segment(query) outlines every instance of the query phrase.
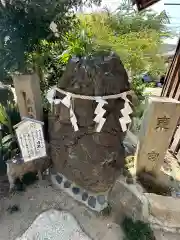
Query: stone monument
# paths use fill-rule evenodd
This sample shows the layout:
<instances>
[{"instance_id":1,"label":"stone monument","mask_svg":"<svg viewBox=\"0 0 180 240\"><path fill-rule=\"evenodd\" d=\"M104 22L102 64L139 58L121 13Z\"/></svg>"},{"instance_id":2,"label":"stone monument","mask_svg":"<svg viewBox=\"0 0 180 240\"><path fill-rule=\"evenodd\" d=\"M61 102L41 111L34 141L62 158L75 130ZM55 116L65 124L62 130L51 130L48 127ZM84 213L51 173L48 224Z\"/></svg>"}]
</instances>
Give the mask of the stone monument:
<instances>
[{"instance_id":1,"label":"stone monument","mask_svg":"<svg viewBox=\"0 0 180 240\"><path fill-rule=\"evenodd\" d=\"M149 172L157 177L160 173L161 167L164 161L165 155L168 149L171 139L176 127L178 120L180 116L180 102L174 99L161 97L149 97L147 102L147 106L144 114L141 126L139 137L139 141L136 154L136 173L145 172Z\"/></svg>"},{"instance_id":2,"label":"stone monument","mask_svg":"<svg viewBox=\"0 0 180 240\"><path fill-rule=\"evenodd\" d=\"M15 75L13 78L14 85L17 98L17 102L19 109L21 117L30 117L38 120L41 121L43 120L43 112L42 105L40 87L39 78L36 74L32 74L30 75Z\"/></svg>"},{"instance_id":3,"label":"stone monument","mask_svg":"<svg viewBox=\"0 0 180 240\"><path fill-rule=\"evenodd\" d=\"M49 128L51 151L51 155L55 172L59 174L56 179L61 185L63 176L65 176L64 188L68 189L74 181L78 186L82 187L88 191L95 193L99 193L106 192L113 184L120 171L124 166L124 148L122 144L128 124L131 120L128 114L132 113L126 94L130 89L127 73L121 61L117 55L113 53L109 53L90 58L72 58L67 66L67 68L58 85L58 88L53 95L54 101L51 115L49 115ZM72 96L71 103L68 101ZM79 190L74 191L76 195ZM83 197L88 198L88 195Z\"/></svg>"}]
</instances>

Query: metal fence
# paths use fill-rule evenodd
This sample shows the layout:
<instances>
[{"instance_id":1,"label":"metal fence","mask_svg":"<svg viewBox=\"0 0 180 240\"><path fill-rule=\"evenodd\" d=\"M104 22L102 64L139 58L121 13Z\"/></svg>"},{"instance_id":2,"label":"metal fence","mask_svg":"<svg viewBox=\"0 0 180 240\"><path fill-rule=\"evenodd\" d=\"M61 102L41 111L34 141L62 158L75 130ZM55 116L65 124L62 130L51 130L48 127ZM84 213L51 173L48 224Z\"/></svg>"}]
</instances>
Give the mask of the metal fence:
<instances>
[{"instance_id":1,"label":"metal fence","mask_svg":"<svg viewBox=\"0 0 180 240\"><path fill-rule=\"evenodd\" d=\"M161 96L172 98L173 98L180 101L180 39L179 41L176 50L176 51L169 69L167 73L165 78L165 82L162 91ZM176 155L179 160L180 160L180 118L170 144L170 149L173 154Z\"/></svg>"}]
</instances>

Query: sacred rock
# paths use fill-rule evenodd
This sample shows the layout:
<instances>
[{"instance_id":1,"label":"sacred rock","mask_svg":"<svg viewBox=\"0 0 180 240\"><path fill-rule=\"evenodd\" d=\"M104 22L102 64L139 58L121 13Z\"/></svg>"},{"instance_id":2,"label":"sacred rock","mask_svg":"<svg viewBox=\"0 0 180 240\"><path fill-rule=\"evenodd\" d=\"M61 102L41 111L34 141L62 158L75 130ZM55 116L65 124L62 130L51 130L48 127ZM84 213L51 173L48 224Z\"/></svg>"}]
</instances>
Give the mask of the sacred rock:
<instances>
[{"instance_id":1,"label":"sacred rock","mask_svg":"<svg viewBox=\"0 0 180 240\"><path fill-rule=\"evenodd\" d=\"M51 155L55 170L64 175L70 180L88 190L95 192L102 192L108 190L112 185L117 177L120 173L120 169L124 166L124 148L122 144L125 134L122 130L119 118L123 116L120 110L124 108L125 101L121 98L109 99L103 107L106 111L104 115L105 121L100 132L96 132L96 127L97 123L92 120L96 117L95 110L98 104L96 101L80 99L81 98L72 98L71 104L77 120L78 131L74 131L70 119L69 109L60 102L54 106L52 111L49 115L49 130L51 150ZM65 72L58 84L58 88L68 92L87 96L104 96L122 93L130 90L130 86L127 73L119 57L115 54L110 52L101 54L90 58L79 58L75 57L70 60L68 64ZM55 99L62 99L66 96L56 90Z\"/></svg>"}]
</instances>

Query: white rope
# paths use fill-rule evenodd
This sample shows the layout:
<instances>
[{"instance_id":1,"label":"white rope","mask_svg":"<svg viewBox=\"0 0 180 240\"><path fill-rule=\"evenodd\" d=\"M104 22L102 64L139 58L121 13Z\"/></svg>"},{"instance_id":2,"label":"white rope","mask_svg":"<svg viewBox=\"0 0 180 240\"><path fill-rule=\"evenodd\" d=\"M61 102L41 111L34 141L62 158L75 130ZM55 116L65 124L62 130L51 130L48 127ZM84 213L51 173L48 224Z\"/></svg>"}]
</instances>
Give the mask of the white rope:
<instances>
[{"instance_id":1,"label":"white rope","mask_svg":"<svg viewBox=\"0 0 180 240\"><path fill-rule=\"evenodd\" d=\"M129 92L129 91L117 94L102 96L91 96L76 94L65 91L59 88L55 88L54 90L55 90L61 93L61 94L68 95L70 94L72 98L76 98L88 100L95 100L95 101L99 99L106 100L111 99L124 98L122 99L126 98L127 92Z\"/></svg>"},{"instance_id":2,"label":"white rope","mask_svg":"<svg viewBox=\"0 0 180 240\"><path fill-rule=\"evenodd\" d=\"M103 117L106 111L103 107L104 107L105 104L108 104L108 102L104 100L121 98L125 101L124 106L124 108L120 110L122 114L122 116L119 120L121 127L123 132L127 131L127 124L131 123L131 119L129 116L132 112L132 110L129 104L130 101L128 100L127 95L128 91L122 93L110 95L102 96L90 96L71 93L58 88L54 88L47 92L47 98L49 102L50 103L59 104L60 102L66 106L70 111L70 120L74 129L74 131L78 131L79 130L77 122L77 119L73 110L72 103L72 98L75 98L89 100L95 100L98 104L96 108L94 113L96 114L94 120L96 123L96 132L100 132L106 120L107 119ZM66 96L62 99L54 99L56 91Z\"/></svg>"}]
</instances>

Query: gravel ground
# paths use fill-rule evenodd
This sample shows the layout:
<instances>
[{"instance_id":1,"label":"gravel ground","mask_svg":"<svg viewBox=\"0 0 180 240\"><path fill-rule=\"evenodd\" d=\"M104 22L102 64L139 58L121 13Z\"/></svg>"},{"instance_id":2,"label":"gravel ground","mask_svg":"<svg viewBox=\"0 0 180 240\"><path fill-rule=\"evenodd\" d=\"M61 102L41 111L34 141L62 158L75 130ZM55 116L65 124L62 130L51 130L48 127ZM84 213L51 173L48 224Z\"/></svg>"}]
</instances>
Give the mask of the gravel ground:
<instances>
[{"instance_id":1,"label":"gravel ground","mask_svg":"<svg viewBox=\"0 0 180 240\"><path fill-rule=\"evenodd\" d=\"M53 189L50 183L46 179L44 181L28 187L25 192L20 193L7 197L1 198L0 203L0 228L4 230L0 232L0 240L13 240L22 235L32 223L38 215L42 212L52 208L60 210L64 210L68 211L76 218L79 223L81 227L85 232L89 236L94 240L123 240L123 234L120 226L114 223L112 217L99 216L74 200L63 192L58 190ZM19 206L20 210L11 214L7 211L8 207L13 205L16 204Z\"/></svg>"},{"instance_id":2,"label":"gravel ground","mask_svg":"<svg viewBox=\"0 0 180 240\"><path fill-rule=\"evenodd\" d=\"M119 225L115 224L112 216L105 217L91 211L87 209L84 205L80 204L74 200L65 193L59 190L55 190L47 180L37 183L36 184L28 187L25 192L22 192L14 195L3 197L1 195L0 204L0 240L14 240L22 235L28 228L40 213L50 209L64 210L70 212L76 219L80 225L82 229L88 236L94 240L123 240L124 235L122 230ZM157 231L157 229L154 233L157 240L179 240L180 236L176 234L165 233L161 230ZM8 207L13 205L16 204L19 206L20 210L11 214L7 211Z\"/></svg>"}]
</instances>

